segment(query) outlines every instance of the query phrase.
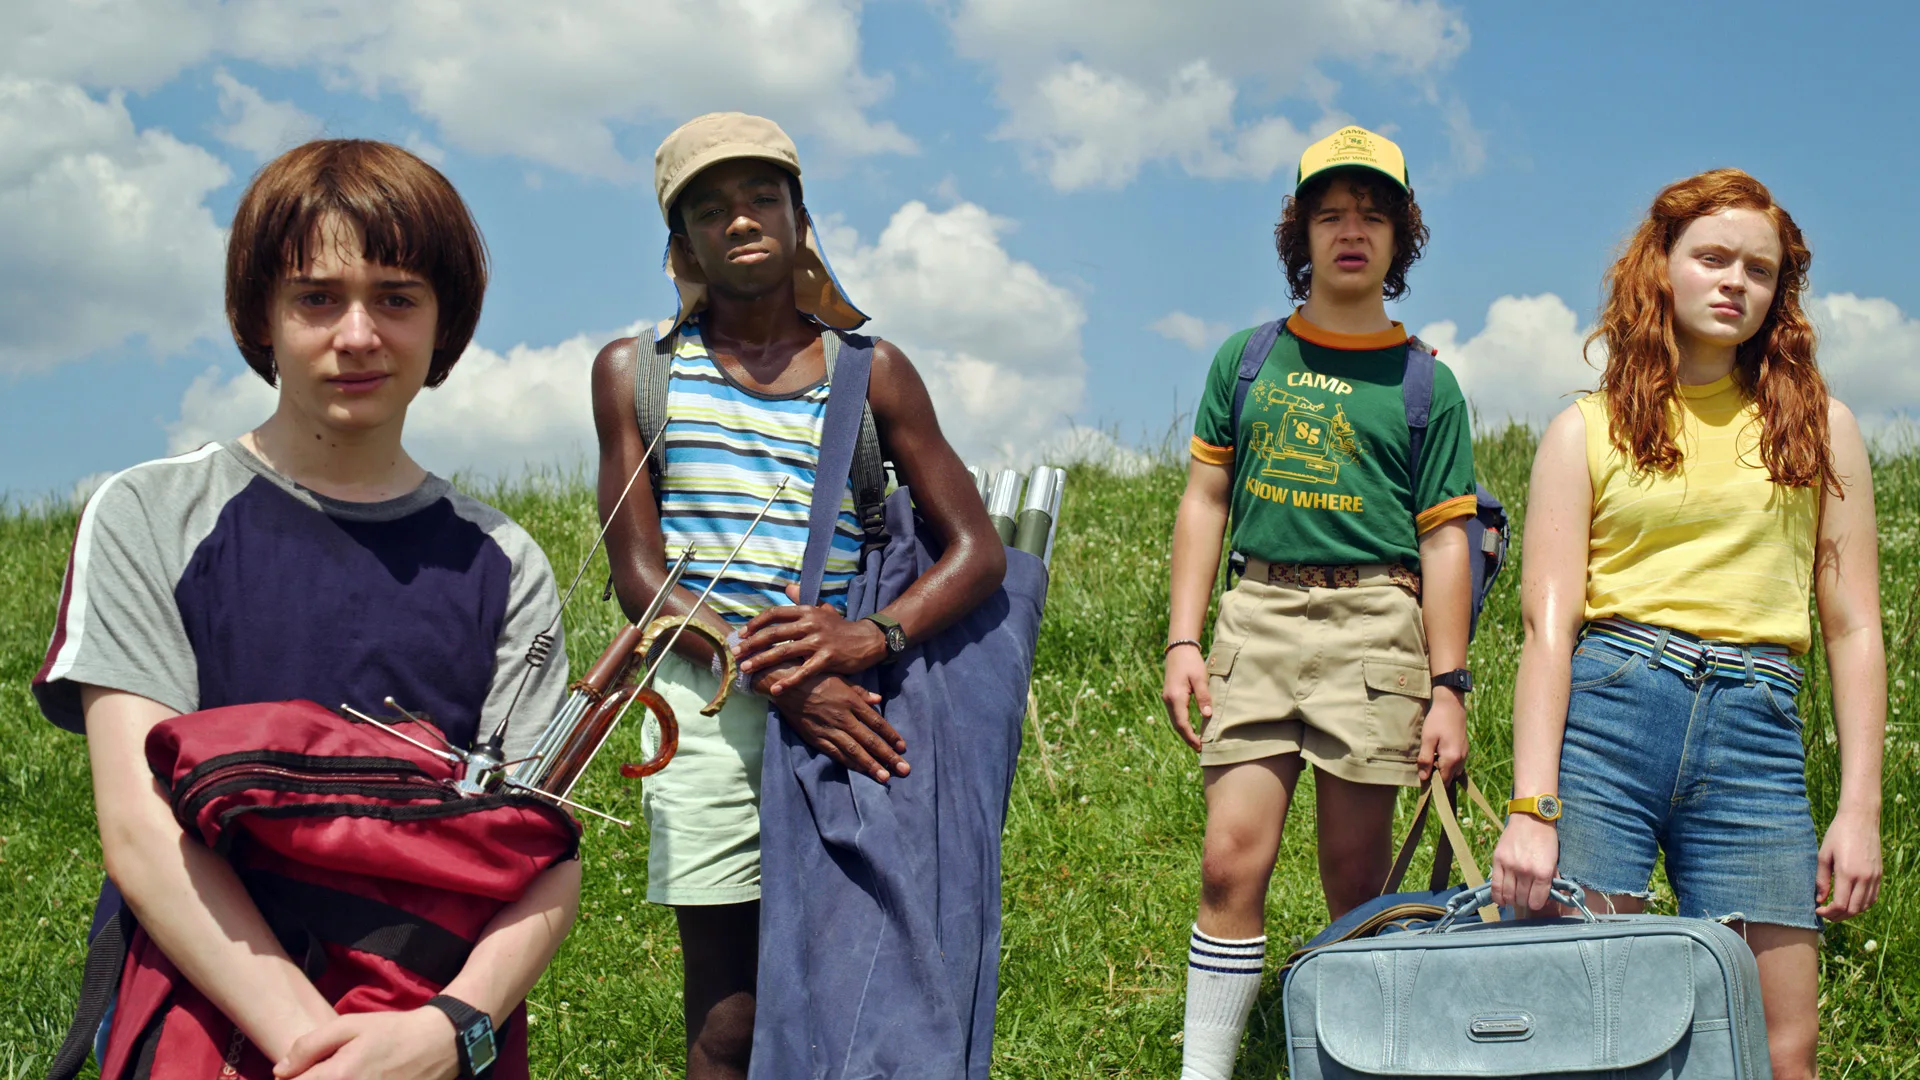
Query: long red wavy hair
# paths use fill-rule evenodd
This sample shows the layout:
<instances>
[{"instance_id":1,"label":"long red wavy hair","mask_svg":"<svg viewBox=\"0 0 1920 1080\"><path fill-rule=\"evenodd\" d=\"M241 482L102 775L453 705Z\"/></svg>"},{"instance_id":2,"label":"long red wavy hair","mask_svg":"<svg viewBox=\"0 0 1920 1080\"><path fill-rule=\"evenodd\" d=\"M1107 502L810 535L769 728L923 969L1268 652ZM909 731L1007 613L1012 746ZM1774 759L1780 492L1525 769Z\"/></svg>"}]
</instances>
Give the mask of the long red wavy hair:
<instances>
[{"instance_id":1,"label":"long red wavy hair","mask_svg":"<svg viewBox=\"0 0 1920 1080\"><path fill-rule=\"evenodd\" d=\"M1840 487L1828 444L1828 389L1815 364L1815 331L1801 304L1812 254L1798 226L1761 183L1743 171L1729 168L1710 171L1669 185L1656 196L1648 214L1605 277L1606 302L1585 348L1602 341L1608 353L1600 387L1607 397L1612 442L1642 471L1672 473L1683 460L1671 426L1671 403L1677 395L1679 360L1667 259L1680 233L1690 221L1728 209L1751 209L1766 215L1776 228L1784 252L1774 296L1762 327L1737 349L1733 377L1741 391L1758 405L1761 461L1774 483L1789 487L1819 486L1838 495Z\"/></svg>"}]
</instances>

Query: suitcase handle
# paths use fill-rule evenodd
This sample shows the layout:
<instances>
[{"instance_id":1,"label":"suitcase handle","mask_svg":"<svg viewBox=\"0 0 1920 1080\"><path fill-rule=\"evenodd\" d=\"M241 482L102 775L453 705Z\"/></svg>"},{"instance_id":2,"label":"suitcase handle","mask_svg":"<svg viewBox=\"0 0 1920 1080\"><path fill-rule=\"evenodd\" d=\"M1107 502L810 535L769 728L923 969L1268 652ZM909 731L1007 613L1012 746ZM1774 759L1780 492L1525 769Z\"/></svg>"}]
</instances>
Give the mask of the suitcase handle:
<instances>
[{"instance_id":1,"label":"suitcase handle","mask_svg":"<svg viewBox=\"0 0 1920 1080\"><path fill-rule=\"evenodd\" d=\"M1491 902L1491 884L1482 884L1476 887L1461 891L1448 901L1444 915L1434 924L1430 932L1439 933L1450 929L1458 917L1470 910L1487 905ZM1586 922L1599 922L1598 918L1585 903L1585 893L1582 887L1570 880L1556 877L1551 881L1550 894L1553 899L1578 911Z\"/></svg>"}]
</instances>

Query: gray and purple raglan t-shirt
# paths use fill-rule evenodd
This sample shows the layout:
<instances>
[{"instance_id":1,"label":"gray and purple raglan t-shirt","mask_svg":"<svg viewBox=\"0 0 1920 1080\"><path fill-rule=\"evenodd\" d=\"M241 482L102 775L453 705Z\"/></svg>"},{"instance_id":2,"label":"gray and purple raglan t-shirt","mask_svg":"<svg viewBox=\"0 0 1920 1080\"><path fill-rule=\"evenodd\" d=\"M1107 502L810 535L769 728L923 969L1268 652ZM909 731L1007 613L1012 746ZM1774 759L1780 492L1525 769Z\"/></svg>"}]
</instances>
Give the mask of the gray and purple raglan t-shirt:
<instances>
[{"instance_id":1,"label":"gray and purple raglan t-shirt","mask_svg":"<svg viewBox=\"0 0 1920 1080\"><path fill-rule=\"evenodd\" d=\"M43 715L60 727L83 732L80 689L83 683L134 693L182 712L233 705L297 699L385 714L384 697L429 715L460 746L498 726L525 672L527 644L551 622L559 604L549 563L529 535L503 514L432 475L411 493L379 503L332 500L295 484L231 441L129 468L102 484L81 514L46 660L32 682ZM529 679L508 731L508 759L529 748L566 693L567 661L556 627L553 654Z\"/></svg>"}]
</instances>

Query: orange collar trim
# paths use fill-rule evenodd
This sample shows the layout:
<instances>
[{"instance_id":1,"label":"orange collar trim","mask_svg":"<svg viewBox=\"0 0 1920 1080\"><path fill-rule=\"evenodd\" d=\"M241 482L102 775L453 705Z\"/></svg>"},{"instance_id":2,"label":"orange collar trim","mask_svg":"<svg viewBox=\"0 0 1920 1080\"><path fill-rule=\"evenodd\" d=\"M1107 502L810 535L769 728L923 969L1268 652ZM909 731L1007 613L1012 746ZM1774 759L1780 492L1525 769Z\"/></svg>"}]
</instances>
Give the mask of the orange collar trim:
<instances>
[{"instance_id":1,"label":"orange collar trim","mask_svg":"<svg viewBox=\"0 0 1920 1080\"><path fill-rule=\"evenodd\" d=\"M1389 329L1367 334L1346 334L1323 329L1310 322L1297 310L1287 321L1287 329L1300 339L1331 349L1351 351L1371 351L1403 345L1409 339L1404 325L1394 321Z\"/></svg>"}]
</instances>

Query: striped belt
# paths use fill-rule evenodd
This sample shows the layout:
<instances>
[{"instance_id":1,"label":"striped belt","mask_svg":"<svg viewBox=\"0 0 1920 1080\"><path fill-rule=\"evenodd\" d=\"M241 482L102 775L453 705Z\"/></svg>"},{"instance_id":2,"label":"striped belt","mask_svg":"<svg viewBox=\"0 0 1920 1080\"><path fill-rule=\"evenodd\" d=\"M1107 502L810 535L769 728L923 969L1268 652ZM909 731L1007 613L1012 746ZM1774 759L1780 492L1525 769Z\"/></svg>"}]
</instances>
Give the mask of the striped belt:
<instances>
[{"instance_id":1,"label":"striped belt","mask_svg":"<svg viewBox=\"0 0 1920 1080\"><path fill-rule=\"evenodd\" d=\"M1669 666L1697 685L1710 676L1738 679L1750 686L1759 680L1790 695L1798 692L1804 675L1790 659L1791 653L1786 647L1772 644L1743 645L1705 640L1683 632L1610 615L1587 623L1581 638L1596 638L1649 659L1654 667Z\"/></svg>"},{"instance_id":2,"label":"striped belt","mask_svg":"<svg viewBox=\"0 0 1920 1080\"><path fill-rule=\"evenodd\" d=\"M1421 592L1421 578L1417 573L1400 564L1320 565L1272 563L1249 555L1246 564L1245 576L1250 579L1275 584L1287 584L1301 587L1340 589L1367 586L1391 585L1403 588L1417 598Z\"/></svg>"}]
</instances>

